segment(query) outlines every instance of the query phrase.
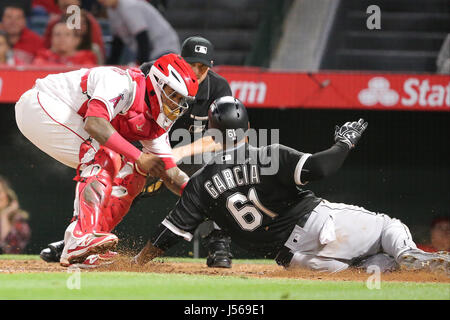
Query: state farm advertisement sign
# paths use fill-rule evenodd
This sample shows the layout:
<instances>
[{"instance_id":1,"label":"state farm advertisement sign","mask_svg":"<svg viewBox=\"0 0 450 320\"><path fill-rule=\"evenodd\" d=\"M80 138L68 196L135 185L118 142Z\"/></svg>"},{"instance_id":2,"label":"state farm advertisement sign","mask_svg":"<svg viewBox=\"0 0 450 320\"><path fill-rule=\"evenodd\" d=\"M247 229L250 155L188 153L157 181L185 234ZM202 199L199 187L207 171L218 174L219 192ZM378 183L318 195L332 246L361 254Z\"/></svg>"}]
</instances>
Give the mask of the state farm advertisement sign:
<instances>
[{"instance_id":1,"label":"state farm advertisement sign","mask_svg":"<svg viewBox=\"0 0 450 320\"><path fill-rule=\"evenodd\" d=\"M385 110L406 110L450 111L450 76L442 75L385 74L372 74L351 72L321 73L298 73L262 72L256 70L247 72L240 72L236 69L228 70L218 70L229 82L234 96L241 100L250 107L311 108L368 109Z\"/></svg>"},{"instance_id":2,"label":"state farm advertisement sign","mask_svg":"<svg viewBox=\"0 0 450 320\"><path fill-rule=\"evenodd\" d=\"M321 72L317 73L297 72L278 72L256 68L238 67L223 67L216 67L215 71L226 78L230 84L234 96L242 101L249 107L272 108L320 108L386 110L450 111L450 76L446 75L422 74L399 74L355 72ZM35 69L0 69L0 103L14 103L19 99L20 95L33 86L36 79L44 77L48 74L73 70L68 68L45 70Z\"/></svg>"}]
</instances>

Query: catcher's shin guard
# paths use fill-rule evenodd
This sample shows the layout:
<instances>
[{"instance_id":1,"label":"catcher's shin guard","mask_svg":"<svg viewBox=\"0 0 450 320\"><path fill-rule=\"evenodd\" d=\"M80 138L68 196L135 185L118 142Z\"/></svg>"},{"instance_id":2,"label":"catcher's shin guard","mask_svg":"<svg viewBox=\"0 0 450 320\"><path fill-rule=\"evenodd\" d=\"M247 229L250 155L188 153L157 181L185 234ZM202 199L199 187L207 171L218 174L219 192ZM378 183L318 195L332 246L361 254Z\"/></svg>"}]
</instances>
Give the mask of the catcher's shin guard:
<instances>
[{"instance_id":1,"label":"catcher's shin guard","mask_svg":"<svg viewBox=\"0 0 450 320\"><path fill-rule=\"evenodd\" d=\"M102 217L99 221L98 226L102 232L111 232L129 211L132 203L136 196L141 192L145 185L146 181L146 177L138 173L131 162L127 162L121 169L114 180L111 195L109 201L108 206L104 211Z\"/></svg>"},{"instance_id":2,"label":"catcher's shin guard","mask_svg":"<svg viewBox=\"0 0 450 320\"><path fill-rule=\"evenodd\" d=\"M112 190L114 177L116 177L120 169L122 162L120 155L105 147L101 147L95 156L93 163L84 169L79 180L76 191L77 193L75 203L75 213L78 217L78 222L73 231L74 235L79 237L87 233L101 232L100 222L107 211L108 204L110 199Z\"/></svg>"}]
</instances>

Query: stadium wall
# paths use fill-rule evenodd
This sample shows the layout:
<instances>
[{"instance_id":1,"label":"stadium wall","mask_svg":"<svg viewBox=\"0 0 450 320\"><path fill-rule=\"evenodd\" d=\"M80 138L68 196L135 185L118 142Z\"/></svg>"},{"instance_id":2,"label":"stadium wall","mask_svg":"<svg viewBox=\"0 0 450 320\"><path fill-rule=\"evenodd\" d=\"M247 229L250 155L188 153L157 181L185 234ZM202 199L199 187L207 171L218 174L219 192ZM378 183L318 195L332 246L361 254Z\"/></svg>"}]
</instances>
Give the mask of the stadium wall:
<instances>
[{"instance_id":1,"label":"stadium wall","mask_svg":"<svg viewBox=\"0 0 450 320\"><path fill-rule=\"evenodd\" d=\"M426 241L429 236L429 225L433 218L449 214L448 195L450 188L450 159L448 149L448 140L450 136L450 113L445 111L408 110L391 108L368 109L360 108L301 108L287 107L280 109L277 105L260 107L253 105L248 109L253 128L280 129L279 142L305 152L317 152L330 146L333 142L334 126L362 118L369 122L369 127L356 149L352 152L340 171L324 181L311 183L307 186L318 195L330 201L359 205L373 211L387 214L400 219L409 226L417 242ZM61 165L39 150L21 135L15 123L13 103L2 103L0 107L0 133L3 138L0 144L0 174L7 177L18 194L21 206L31 214L32 240L26 251L36 253L51 241L62 239L64 230L72 216L75 182L71 180L75 174L74 170ZM166 190L161 195L138 202L117 228L117 234L122 240L122 246L138 249L143 245L147 237L173 206L177 198ZM193 245L186 242L172 249L168 254L177 255L188 255ZM233 245L233 252L237 258L255 256ZM203 257L207 252L202 248L200 252Z\"/></svg>"}]
</instances>

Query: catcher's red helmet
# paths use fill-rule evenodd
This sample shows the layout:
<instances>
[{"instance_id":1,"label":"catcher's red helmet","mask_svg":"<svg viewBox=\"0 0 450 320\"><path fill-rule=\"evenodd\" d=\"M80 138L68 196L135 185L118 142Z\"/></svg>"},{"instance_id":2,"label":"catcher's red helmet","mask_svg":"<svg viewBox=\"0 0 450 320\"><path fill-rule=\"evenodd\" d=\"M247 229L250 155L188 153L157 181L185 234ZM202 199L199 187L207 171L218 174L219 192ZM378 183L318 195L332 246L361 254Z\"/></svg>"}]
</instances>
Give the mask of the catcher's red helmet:
<instances>
[{"instance_id":1,"label":"catcher's red helmet","mask_svg":"<svg viewBox=\"0 0 450 320\"><path fill-rule=\"evenodd\" d=\"M149 95L151 90L155 90L159 105L159 110L152 110L152 115L160 127L167 131L172 125L189 107L188 103L194 100L198 90L198 81L195 74L189 64L180 56L176 54L168 54L161 57L154 62L146 78L147 92ZM167 95L163 89L166 84L177 93L183 97L178 103L174 101ZM169 100L178 107L174 109L169 108L163 103L162 94L166 99L164 100Z\"/></svg>"}]
</instances>

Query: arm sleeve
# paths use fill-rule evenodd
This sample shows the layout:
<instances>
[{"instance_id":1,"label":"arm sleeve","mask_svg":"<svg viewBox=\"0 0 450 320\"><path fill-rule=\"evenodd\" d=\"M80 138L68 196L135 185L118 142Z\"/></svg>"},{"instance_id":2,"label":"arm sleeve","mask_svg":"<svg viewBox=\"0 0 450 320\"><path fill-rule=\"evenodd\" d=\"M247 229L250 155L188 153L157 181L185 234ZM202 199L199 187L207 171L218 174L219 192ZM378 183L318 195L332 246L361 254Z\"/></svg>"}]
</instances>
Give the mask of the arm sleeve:
<instances>
[{"instance_id":1,"label":"arm sleeve","mask_svg":"<svg viewBox=\"0 0 450 320\"><path fill-rule=\"evenodd\" d=\"M137 46L138 46L136 59L138 64L141 64L147 61L149 56L149 53L152 49L151 43L150 43L147 31L145 30L136 35Z\"/></svg>"},{"instance_id":2,"label":"arm sleeve","mask_svg":"<svg viewBox=\"0 0 450 320\"><path fill-rule=\"evenodd\" d=\"M108 110L106 106L102 101L94 99L91 99L88 104L88 108L85 115L85 118L90 117L90 116L103 118L109 121L110 121L109 116Z\"/></svg>"},{"instance_id":3,"label":"arm sleeve","mask_svg":"<svg viewBox=\"0 0 450 320\"><path fill-rule=\"evenodd\" d=\"M154 139L150 140L146 140L140 141L143 147L142 151L147 153L151 153L156 155L160 157L164 161L166 170L170 169L176 166L175 160L173 156L172 149L169 142L169 138L168 133L165 133L160 136Z\"/></svg>"},{"instance_id":4,"label":"arm sleeve","mask_svg":"<svg viewBox=\"0 0 450 320\"><path fill-rule=\"evenodd\" d=\"M350 150L346 144L341 142L338 142L328 149L314 154L309 157L305 162L302 169L301 178L307 181L319 180L330 175L338 170L342 165L348 154Z\"/></svg>"},{"instance_id":5,"label":"arm sleeve","mask_svg":"<svg viewBox=\"0 0 450 320\"><path fill-rule=\"evenodd\" d=\"M277 173L278 180L285 185L291 185L295 182L295 185L303 185L310 181L318 180L330 175L339 169L348 155L349 149L344 143L338 142L329 149L313 154L300 152L291 148L281 145L276 145L272 146L271 154L279 159L279 169Z\"/></svg>"},{"instance_id":6,"label":"arm sleeve","mask_svg":"<svg viewBox=\"0 0 450 320\"><path fill-rule=\"evenodd\" d=\"M176 205L163 222L171 231L181 236L186 240L190 241L193 237L193 235L198 225L204 221L206 217L204 215L200 199L194 187L194 181L189 181L182 195Z\"/></svg>"},{"instance_id":7,"label":"arm sleeve","mask_svg":"<svg viewBox=\"0 0 450 320\"><path fill-rule=\"evenodd\" d=\"M271 161L278 161L278 165L277 178L283 185L289 186L302 185L306 183L301 180L302 176L302 171L305 161L312 155L308 153L304 153L283 145L276 144L268 147L268 154L271 158Z\"/></svg>"},{"instance_id":8,"label":"arm sleeve","mask_svg":"<svg viewBox=\"0 0 450 320\"><path fill-rule=\"evenodd\" d=\"M158 227L155 233L151 237L151 241L154 246L165 251L181 239L191 241L194 233L199 224L201 224L205 219L202 208L200 206L200 200L197 195L198 195L193 186L193 183L188 183L184 192L174 208L166 217Z\"/></svg>"}]
</instances>

